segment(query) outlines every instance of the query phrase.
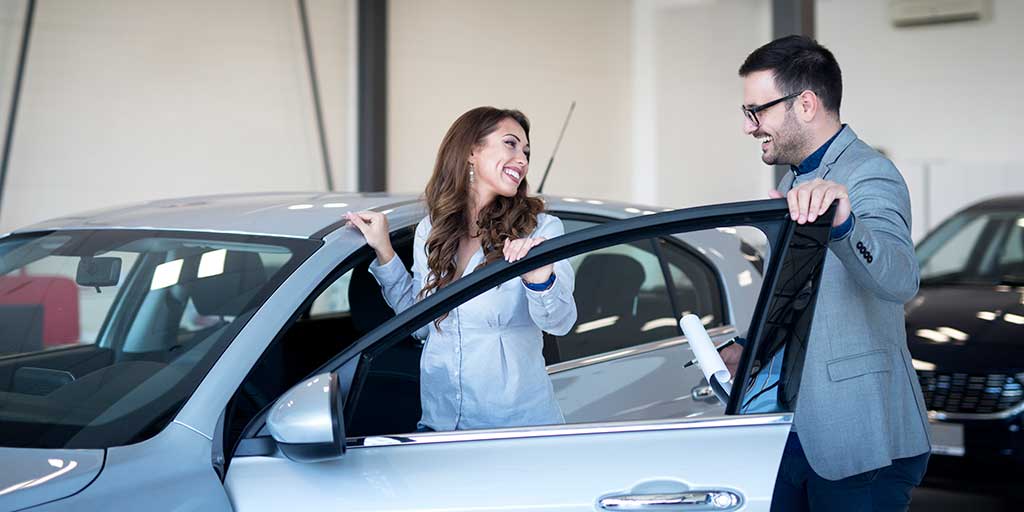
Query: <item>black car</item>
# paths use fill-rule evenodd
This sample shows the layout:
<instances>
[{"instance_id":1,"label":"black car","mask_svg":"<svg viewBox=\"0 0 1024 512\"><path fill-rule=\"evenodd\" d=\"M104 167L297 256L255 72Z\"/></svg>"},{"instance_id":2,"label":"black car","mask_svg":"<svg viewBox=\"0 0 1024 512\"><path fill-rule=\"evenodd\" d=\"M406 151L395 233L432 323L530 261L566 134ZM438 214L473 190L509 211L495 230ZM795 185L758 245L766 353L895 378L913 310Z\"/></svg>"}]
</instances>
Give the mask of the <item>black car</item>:
<instances>
[{"instance_id":1,"label":"black car","mask_svg":"<svg viewBox=\"0 0 1024 512\"><path fill-rule=\"evenodd\" d=\"M933 466L952 463L963 469L961 462L1024 466L1024 336L1024 196L1007 196L980 202L958 212L932 231L916 248L921 268L921 291L906 307L908 341L929 413L934 451Z\"/></svg>"}]
</instances>

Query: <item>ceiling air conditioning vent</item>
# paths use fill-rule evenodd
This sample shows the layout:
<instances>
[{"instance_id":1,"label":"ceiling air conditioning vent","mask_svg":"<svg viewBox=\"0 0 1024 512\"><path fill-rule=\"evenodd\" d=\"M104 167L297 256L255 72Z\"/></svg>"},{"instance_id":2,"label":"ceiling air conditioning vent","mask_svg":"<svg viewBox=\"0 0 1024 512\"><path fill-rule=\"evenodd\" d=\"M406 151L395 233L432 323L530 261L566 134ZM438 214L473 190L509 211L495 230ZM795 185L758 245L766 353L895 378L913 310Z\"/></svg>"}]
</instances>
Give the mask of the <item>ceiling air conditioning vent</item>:
<instances>
[{"instance_id":1,"label":"ceiling air conditioning vent","mask_svg":"<svg viewBox=\"0 0 1024 512\"><path fill-rule=\"evenodd\" d=\"M986 8L987 0L890 0L890 15L893 25L902 26L919 25L981 19Z\"/></svg>"}]
</instances>

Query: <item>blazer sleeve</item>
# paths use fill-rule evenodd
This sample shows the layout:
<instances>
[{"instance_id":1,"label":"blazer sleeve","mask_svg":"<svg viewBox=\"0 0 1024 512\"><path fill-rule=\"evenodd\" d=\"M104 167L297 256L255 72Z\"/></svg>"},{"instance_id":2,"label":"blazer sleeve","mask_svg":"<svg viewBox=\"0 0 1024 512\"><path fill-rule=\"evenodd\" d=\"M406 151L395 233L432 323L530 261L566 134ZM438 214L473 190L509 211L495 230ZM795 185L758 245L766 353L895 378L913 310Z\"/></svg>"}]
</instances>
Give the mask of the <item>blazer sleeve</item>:
<instances>
[{"instance_id":1,"label":"blazer sleeve","mask_svg":"<svg viewBox=\"0 0 1024 512\"><path fill-rule=\"evenodd\" d=\"M559 260L554 265L555 281L550 288L543 291L532 291L523 284L523 288L526 294L531 319L540 329L551 334L559 336L567 334L577 321L577 310L573 295L574 287L574 271L570 263L566 260ZM552 215L542 214L539 218L539 224L533 236L550 239L564 234L564 226L560 219Z\"/></svg>"},{"instance_id":2,"label":"blazer sleeve","mask_svg":"<svg viewBox=\"0 0 1024 512\"><path fill-rule=\"evenodd\" d=\"M855 220L852 230L841 239L832 241L830 247L856 282L883 300L900 303L908 302L917 292L919 284L919 270L911 235L911 217L909 191L899 172L891 162L878 157L863 163L852 173L848 188Z\"/></svg>"},{"instance_id":3,"label":"blazer sleeve","mask_svg":"<svg viewBox=\"0 0 1024 512\"><path fill-rule=\"evenodd\" d=\"M427 273L427 266L425 248L426 238L430 232L425 219L418 224L414 239L412 275L408 272L400 258L396 254L387 264L381 264L375 259L369 266L369 271L381 286L384 299L397 315L418 302L420 293ZM413 335L417 339L426 339L430 325L419 328Z\"/></svg>"}]
</instances>

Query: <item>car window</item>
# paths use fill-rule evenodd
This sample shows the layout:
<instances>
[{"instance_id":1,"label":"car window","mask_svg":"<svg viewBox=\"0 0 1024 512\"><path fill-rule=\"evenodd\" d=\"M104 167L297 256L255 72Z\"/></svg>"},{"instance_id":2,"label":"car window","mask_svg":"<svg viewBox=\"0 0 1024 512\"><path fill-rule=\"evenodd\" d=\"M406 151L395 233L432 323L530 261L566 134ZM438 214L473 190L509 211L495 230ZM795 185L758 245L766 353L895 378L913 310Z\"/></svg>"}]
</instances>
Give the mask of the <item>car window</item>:
<instances>
[{"instance_id":1,"label":"car window","mask_svg":"<svg viewBox=\"0 0 1024 512\"><path fill-rule=\"evenodd\" d=\"M667 290L664 274L651 241L645 240L639 243L618 245L569 258L576 275L576 300L578 315L577 325L568 333L555 339L559 362L591 356L680 335Z\"/></svg>"},{"instance_id":2,"label":"car window","mask_svg":"<svg viewBox=\"0 0 1024 512\"><path fill-rule=\"evenodd\" d=\"M926 256L921 267L921 279L926 280L934 277L958 273L964 271L985 227L992 220L987 216L970 216L964 215L948 223L931 243L936 248Z\"/></svg>"},{"instance_id":3,"label":"car window","mask_svg":"<svg viewBox=\"0 0 1024 512\"><path fill-rule=\"evenodd\" d=\"M238 235L140 230L77 230L15 235L0 240L0 431L4 432L0 445L45 448L104 448L142 441L163 429L251 315L316 246L316 242Z\"/></svg>"},{"instance_id":4,"label":"car window","mask_svg":"<svg viewBox=\"0 0 1024 512\"><path fill-rule=\"evenodd\" d=\"M1017 283L1024 281L1024 216L1016 219L1012 219L1008 222L1007 231L1002 244L1001 249L998 254L997 269L998 273L1003 277L1011 277Z\"/></svg>"},{"instance_id":5,"label":"car window","mask_svg":"<svg viewBox=\"0 0 1024 512\"><path fill-rule=\"evenodd\" d=\"M923 285L938 285L951 283L978 284L997 284L1018 285L1024 281L1024 222L1019 213L1010 211L972 212L959 213L941 225L918 246L917 254L921 267L921 280Z\"/></svg>"},{"instance_id":6,"label":"car window","mask_svg":"<svg viewBox=\"0 0 1024 512\"><path fill-rule=\"evenodd\" d=\"M682 245L676 237L654 237L603 247L567 257L574 271L575 321L562 332L544 333L532 323L518 277L479 294L477 298L445 313L425 344L411 335L367 355L361 375L365 377L348 411L347 432L353 438L415 431L433 400L466 409L465 428L488 426L522 426L531 413L516 410L515 386L531 386L530 400L549 391L567 422L587 422L717 415L724 411L696 365L683 367L694 355L681 335L664 273L668 268L678 307L701 318L719 344L730 336L713 328L723 326L722 294L711 266ZM477 415L480 409L497 408L513 423L491 425ZM547 369L558 373L555 378L542 373L545 358L549 364L553 358L563 363ZM658 252L665 254L665 266L658 257ZM460 388L451 383L474 383ZM675 340L657 344L649 342Z\"/></svg>"},{"instance_id":7,"label":"car window","mask_svg":"<svg viewBox=\"0 0 1024 512\"><path fill-rule=\"evenodd\" d=\"M659 242L662 254L665 259L671 276L676 303L679 315L694 314L701 318L703 324L708 328L718 327L726 324L724 298L716 274L709 263L682 247L676 242L661 238ZM748 283L753 283L753 275L741 275L738 279L747 279ZM736 259L746 255L735 254Z\"/></svg>"},{"instance_id":8,"label":"car window","mask_svg":"<svg viewBox=\"0 0 1024 512\"><path fill-rule=\"evenodd\" d=\"M579 324L574 331L559 337L545 335L545 357L549 364L583 358L682 335L675 319L683 314L698 314L708 328L724 325L725 321L720 286L710 265L683 247L680 241L658 238L609 248L569 259L577 275L577 303L580 313ZM599 222L562 215L566 233L594 226ZM602 330L609 316L620 316L622 324L615 330ZM671 287L667 286L665 276L666 270L671 277ZM632 326L634 331L627 334L626 325Z\"/></svg>"},{"instance_id":9,"label":"car window","mask_svg":"<svg viewBox=\"0 0 1024 512\"><path fill-rule=\"evenodd\" d=\"M138 254L120 251L106 251L95 256L109 258L117 258L123 271L117 284L104 287L102 292L79 287L75 281L80 257L53 255L34 261L0 276L0 307L12 312L19 306L26 307L35 306L42 316L41 345L37 345L34 340L29 342L34 348L45 349L95 343L103 321L124 281L125 277L136 261ZM24 352L22 348L12 346L15 341L26 342L27 338L20 336L7 336L0 344L0 354Z\"/></svg>"}]
</instances>

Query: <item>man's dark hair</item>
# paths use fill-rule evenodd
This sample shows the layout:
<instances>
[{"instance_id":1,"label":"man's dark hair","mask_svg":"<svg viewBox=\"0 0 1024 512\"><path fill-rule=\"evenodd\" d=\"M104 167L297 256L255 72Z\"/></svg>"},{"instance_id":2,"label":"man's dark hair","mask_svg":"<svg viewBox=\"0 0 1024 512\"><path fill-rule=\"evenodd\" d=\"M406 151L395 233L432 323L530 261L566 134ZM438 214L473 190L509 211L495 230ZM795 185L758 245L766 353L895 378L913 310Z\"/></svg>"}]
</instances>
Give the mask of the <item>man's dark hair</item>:
<instances>
[{"instance_id":1,"label":"man's dark hair","mask_svg":"<svg viewBox=\"0 0 1024 512\"><path fill-rule=\"evenodd\" d=\"M750 54L739 69L739 76L744 77L755 72L768 70L773 72L775 83L782 94L787 95L810 89L817 95L827 110L839 114L842 95L842 81L840 68L833 54L814 40L806 36L792 35L777 39L757 49Z\"/></svg>"}]
</instances>

